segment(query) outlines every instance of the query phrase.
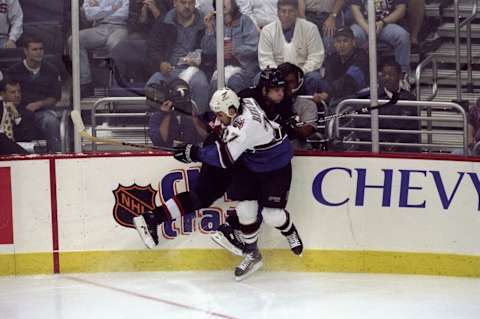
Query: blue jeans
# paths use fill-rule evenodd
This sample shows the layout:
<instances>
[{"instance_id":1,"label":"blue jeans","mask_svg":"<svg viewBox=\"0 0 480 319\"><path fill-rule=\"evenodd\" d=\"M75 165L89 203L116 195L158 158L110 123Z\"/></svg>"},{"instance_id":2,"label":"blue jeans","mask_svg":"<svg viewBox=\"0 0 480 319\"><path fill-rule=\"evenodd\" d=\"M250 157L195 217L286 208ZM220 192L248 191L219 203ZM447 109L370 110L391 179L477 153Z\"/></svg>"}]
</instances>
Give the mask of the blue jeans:
<instances>
[{"instance_id":1,"label":"blue jeans","mask_svg":"<svg viewBox=\"0 0 480 319\"><path fill-rule=\"evenodd\" d=\"M323 33L323 25L325 21L329 16L330 14L329 12L315 13L306 11L305 15L307 20L313 23L318 27L323 43L325 51L325 57L335 52L334 41L333 36L329 36ZM342 18L340 14L336 19L336 28L343 25Z\"/></svg>"},{"instance_id":2,"label":"blue jeans","mask_svg":"<svg viewBox=\"0 0 480 319\"><path fill-rule=\"evenodd\" d=\"M387 24L382 30L378 36L379 39L389 44L394 48L395 58L396 62L400 64L403 73L409 74L410 68L410 35L404 28L399 25L395 24ZM357 47L363 47L368 46L368 40L366 32L357 24L353 24L351 27L357 42Z\"/></svg>"},{"instance_id":3,"label":"blue jeans","mask_svg":"<svg viewBox=\"0 0 480 319\"><path fill-rule=\"evenodd\" d=\"M304 94L308 95L312 95L316 93L322 92L326 92L325 91L327 87L325 83L325 81L322 77L320 70L314 70L304 75L304 81L303 88Z\"/></svg>"},{"instance_id":4,"label":"blue jeans","mask_svg":"<svg viewBox=\"0 0 480 319\"><path fill-rule=\"evenodd\" d=\"M105 24L101 24L94 27L87 29L80 30L80 80L81 84L88 84L92 82L92 75L87 51L99 48L106 47L111 51L117 44L127 37L128 33L126 26L122 25ZM71 36L68 41L69 47L71 53Z\"/></svg>"},{"instance_id":5,"label":"blue jeans","mask_svg":"<svg viewBox=\"0 0 480 319\"><path fill-rule=\"evenodd\" d=\"M199 113L202 114L209 111L208 101L210 88L209 83L206 76L204 72L199 69L191 78L188 82L190 89L192 97L199 109ZM158 82L162 80L166 81L168 83L178 78L180 73L186 69L176 68L171 72L168 76L160 72L157 72L151 76L147 83L148 84Z\"/></svg>"},{"instance_id":6,"label":"blue jeans","mask_svg":"<svg viewBox=\"0 0 480 319\"><path fill-rule=\"evenodd\" d=\"M60 123L56 113L52 110L48 109L44 109L34 112L34 124L35 128L39 130L44 138L47 140L47 148L50 153L57 152L61 152L60 129Z\"/></svg>"}]
</instances>

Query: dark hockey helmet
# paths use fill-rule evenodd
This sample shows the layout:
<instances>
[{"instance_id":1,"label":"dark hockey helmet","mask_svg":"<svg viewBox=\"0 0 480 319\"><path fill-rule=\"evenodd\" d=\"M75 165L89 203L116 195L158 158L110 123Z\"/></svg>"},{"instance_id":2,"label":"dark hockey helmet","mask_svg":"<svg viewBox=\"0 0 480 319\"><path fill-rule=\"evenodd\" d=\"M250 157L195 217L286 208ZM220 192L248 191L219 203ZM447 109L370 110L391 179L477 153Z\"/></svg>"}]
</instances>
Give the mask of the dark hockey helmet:
<instances>
[{"instance_id":1,"label":"dark hockey helmet","mask_svg":"<svg viewBox=\"0 0 480 319\"><path fill-rule=\"evenodd\" d=\"M284 79L286 81L288 75L291 74L295 74L297 79L297 86L292 91L292 93L295 93L300 90L303 85L304 81L304 73L302 69L296 65L288 62L284 62L277 67L277 71L280 75L280 77Z\"/></svg>"},{"instance_id":2,"label":"dark hockey helmet","mask_svg":"<svg viewBox=\"0 0 480 319\"><path fill-rule=\"evenodd\" d=\"M165 81L161 80L162 81L150 83L145 86L144 91L145 96L147 105L157 110L159 110L162 104L169 99L169 86Z\"/></svg>"},{"instance_id":3,"label":"dark hockey helmet","mask_svg":"<svg viewBox=\"0 0 480 319\"><path fill-rule=\"evenodd\" d=\"M182 113L191 114L192 112L193 102L191 96L190 88L187 82L181 79L176 79L169 83L169 99L172 101L174 110L176 110Z\"/></svg>"},{"instance_id":4,"label":"dark hockey helmet","mask_svg":"<svg viewBox=\"0 0 480 319\"><path fill-rule=\"evenodd\" d=\"M264 87L268 89L271 88L283 87L287 84L286 83L284 79L280 74L276 68L272 68L268 67L265 70L261 71L259 80L258 85L260 88L264 88Z\"/></svg>"}]
</instances>

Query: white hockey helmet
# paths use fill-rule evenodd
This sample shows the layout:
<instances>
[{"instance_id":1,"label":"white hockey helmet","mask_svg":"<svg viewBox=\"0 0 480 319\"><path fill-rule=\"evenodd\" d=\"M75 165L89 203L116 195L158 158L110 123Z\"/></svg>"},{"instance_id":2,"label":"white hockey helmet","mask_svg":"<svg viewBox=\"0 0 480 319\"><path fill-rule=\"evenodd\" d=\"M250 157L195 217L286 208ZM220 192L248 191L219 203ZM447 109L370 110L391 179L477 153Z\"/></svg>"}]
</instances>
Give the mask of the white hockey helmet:
<instances>
[{"instance_id":1,"label":"white hockey helmet","mask_svg":"<svg viewBox=\"0 0 480 319\"><path fill-rule=\"evenodd\" d=\"M240 99L234 91L229 88L225 87L217 90L213 95L210 101L210 107L212 111L216 113L220 112L224 112L227 116L232 117L229 113L230 107L234 107L238 111L240 104Z\"/></svg>"}]
</instances>

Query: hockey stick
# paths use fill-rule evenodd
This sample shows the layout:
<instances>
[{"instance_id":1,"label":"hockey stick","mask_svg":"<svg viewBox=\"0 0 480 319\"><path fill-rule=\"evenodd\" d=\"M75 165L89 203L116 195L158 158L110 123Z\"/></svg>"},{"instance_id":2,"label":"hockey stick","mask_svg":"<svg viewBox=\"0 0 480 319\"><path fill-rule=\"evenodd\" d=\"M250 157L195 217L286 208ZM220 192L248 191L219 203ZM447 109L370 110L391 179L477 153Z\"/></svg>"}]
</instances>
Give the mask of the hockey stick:
<instances>
[{"instance_id":1,"label":"hockey stick","mask_svg":"<svg viewBox=\"0 0 480 319\"><path fill-rule=\"evenodd\" d=\"M82 120L80 112L77 110L73 110L70 115L76 131L84 138L93 142L99 143L103 143L111 145L125 146L137 148L146 150L165 151L173 152L176 148L169 147L155 146L151 146L140 144L121 141L110 139L95 137L88 133Z\"/></svg>"},{"instance_id":2,"label":"hockey stick","mask_svg":"<svg viewBox=\"0 0 480 319\"><path fill-rule=\"evenodd\" d=\"M347 111L343 113L326 116L324 118L313 121L300 122L295 126L299 127L311 124L318 123L324 123L333 120L353 115L367 114L376 109L380 109L380 108L394 105L398 102L399 98L399 94L394 93L391 98L388 102L371 107L367 106L360 109L356 110Z\"/></svg>"},{"instance_id":3,"label":"hockey stick","mask_svg":"<svg viewBox=\"0 0 480 319\"><path fill-rule=\"evenodd\" d=\"M394 92L391 98L388 102L371 107L369 106L364 107L358 110L353 110L338 114L336 114L324 117L320 122L326 122L330 120L344 117L353 115L366 114L370 113L371 111L385 107L394 105L398 102L399 98L399 94Z\"/></svg>"}]
</instances>

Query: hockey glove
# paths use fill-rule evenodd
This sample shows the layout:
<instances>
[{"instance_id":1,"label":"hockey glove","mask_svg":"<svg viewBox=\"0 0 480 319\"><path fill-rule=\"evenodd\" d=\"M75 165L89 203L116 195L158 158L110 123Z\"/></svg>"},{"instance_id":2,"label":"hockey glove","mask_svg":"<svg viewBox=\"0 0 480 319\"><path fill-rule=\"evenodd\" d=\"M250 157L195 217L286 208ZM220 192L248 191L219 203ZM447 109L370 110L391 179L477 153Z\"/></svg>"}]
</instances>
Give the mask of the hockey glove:
<instances>
[{"instance_id":1,"label":"hockey glove","mask_svg":"<svg viewBox=\"0 0 480 319\"><path fill-rule=\"evenodd\" d=\"M184 144L179 146L178 146L174 152L174 158L179 161L183 163L191 163L196 161L192 155L194 154L198 147L194 145L190 144Z\"/></svg>"},{"instance_id":2,"label":"hockey glove","mask_svg":"<svg viewBox=\"0 0 480 319\"><path fill-rule=\"evenodd\" d=\"M298 127L302 126L302 124L298 115L293 115L282 122L281 125L285 127L286 128L294 129Z\"/></svg>"}]
</instances>

